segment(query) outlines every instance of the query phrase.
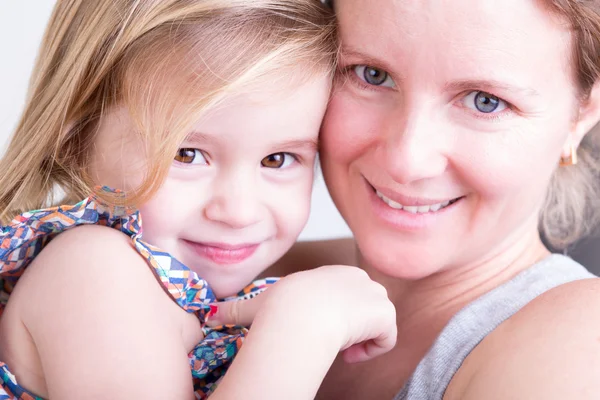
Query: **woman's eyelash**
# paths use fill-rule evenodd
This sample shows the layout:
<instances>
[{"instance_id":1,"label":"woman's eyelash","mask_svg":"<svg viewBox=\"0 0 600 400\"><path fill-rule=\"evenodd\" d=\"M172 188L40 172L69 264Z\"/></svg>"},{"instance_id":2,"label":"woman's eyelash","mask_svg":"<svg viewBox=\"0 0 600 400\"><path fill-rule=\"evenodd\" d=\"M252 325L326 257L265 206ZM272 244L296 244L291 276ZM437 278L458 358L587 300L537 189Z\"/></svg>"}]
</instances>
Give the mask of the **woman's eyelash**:
<instances>
[{"instance_id":1,"label":"woman's eyelash","mask_svg":"<svg viewBox=\"0 0 600 400\"><path fill-rule=\"evenodd\" d=\"M386 75L386 83L388 78L393 84L393 79L387 71L381 68L369 64L359 63L351 63L353 64L342 65L338 70L337 74L340 84L343 85L349 82L358 86L362 90L378 92L385 90L395 89L395 84L392 86L383 84L371 84L360 78L357 74L357 68L361 67L378 71Z\"/></svg>"},{"instance_id":2,"label":"woman's eyelash","mask_svg":"<svg viewBox=\"0 0 600 400\"><path fill-rule=\"evenodd\" d=\"M358 85L361 89L373 91L377 90L377 86L370 85L358 78L355 73L354 70L358 64L349 64L351 65L343 66L338 71L339 80L340 78L342 85L346 84L349 80L353 83Z\"/></svg>"},{"instance_id":3,"label":"woman's eyelash","mask_svg":"<svg viewBox=\"0 0 600 400\"><path fill-rule=\"evenodd\" d=\"M515 106L511 103L493 92L479 89L473 89L464 91L458 96L456 101L461 104L461 108L465 109L477 119L489 121L501 121L511 116L515 111ZM497 112L492 111L487 113L467 106L464 102L471 96L474 95L472 99L476 99L478 94L487 95L483 97L492 97L503 104L504 108Z\"/></svg>"},{"instance_id":4,"label":"woman's eyelash","mask_svg":"<svg viewBox=\"0 0 600 400\"><path fill-rule=\"evenodd\" d=\"M495 122L496 121L500 121L505 119L509 116L506 114L511 112L509 111L505 111L493 114L472 113L475 117L482 120L491 121Z\"/></svg>"},{"instance_id":5,"label":"woman's eyelash","mask_svg":"<svg viewBox=\"0 0 600 400\"><path fill-rule=\"evenodd\" d=\"M462 92L457 98L459 103L463 101L470 94L474 92L482 92L495 97L505 104L505 109L499 112L484 113L478 111L474 111L462 104L461 107L466 109L476 118L489 121L498 121L503 120L510 116L515 110L515 106L508 101L497 95L493 92L479 89L473 89ZM342 85L350 81L358 86L361 90L380 91L387 88L379 86L371 85L365 82L358 77L355 72L356 67L364 64L348 64L339 66L337 74Z\"/></svg>"}]
</instances>

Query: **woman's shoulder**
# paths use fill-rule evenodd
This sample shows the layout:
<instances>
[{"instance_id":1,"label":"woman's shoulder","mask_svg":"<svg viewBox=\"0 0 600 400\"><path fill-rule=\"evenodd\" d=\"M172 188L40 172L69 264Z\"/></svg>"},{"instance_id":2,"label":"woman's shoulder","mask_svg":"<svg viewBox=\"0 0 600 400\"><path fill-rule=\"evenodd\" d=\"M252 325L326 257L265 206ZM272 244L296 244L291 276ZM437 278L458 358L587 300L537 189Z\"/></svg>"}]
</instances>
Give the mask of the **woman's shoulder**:
<instances>
[{"instance_id":1,"label":"woman's shoulder","mask_svg":"<svg viewBox=\"0 0 600 400\"><path fill-rule=\"evenodd\" d=\"M503 324L497 330L498 337L510 340L518 336L523 339L540 342L538 333L544 332L544 337L549 341L556 339L564 340L569 337L584 336L592 333L595 338L594 345L600 343L596 339L600 338L600 287L600 279L585 270L584 267L567 257L554 255L553 259L562 267L562 274L572 274L571 278L565 278L566 282L559 284L536 297Z\"/></svg>"},{"instance_id":2,"label":"woman's shoulder","mask_svg":"<svg viewBox=\"0 0 600 400\"><path fill-rule=\"evenodd\" d=\"M461 384L455 386L449 399L539 398L550 399L576 398L580 399L597 398L600 391L600 381L596 380L600 373L600 289L600 278L576 280L556 286L535 298L486 337L467 359L456 377Z\"/></svg>"}]
</instances>

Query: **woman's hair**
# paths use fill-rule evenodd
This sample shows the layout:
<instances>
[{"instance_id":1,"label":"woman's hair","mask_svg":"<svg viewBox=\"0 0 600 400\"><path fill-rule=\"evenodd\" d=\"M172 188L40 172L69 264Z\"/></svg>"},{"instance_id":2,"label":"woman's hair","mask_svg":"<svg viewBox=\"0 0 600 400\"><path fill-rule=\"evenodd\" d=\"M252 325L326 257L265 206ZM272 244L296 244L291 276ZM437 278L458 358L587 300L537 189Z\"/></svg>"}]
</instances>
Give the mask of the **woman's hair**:
<instances>
[{"instance_id":1,"label":"woman's hair","mask_svg":"<svg viewBox=\"0 0 600 400\"><path fill-rule=\"evenodd\" d=\"M250 89L267 80L286 85L300 83L319 74L332 74L335 68L337 42L333 12L317 0L58 0L45 34L30 83L27 105L0 165L0 222L5 223L18 213L54 204L58 199L72 201L87 197L94 190L88 167L96 130L104 113L112 107L125 106L136 125L136 133L144 139L144 151L149 162L143 183L128 195L127 203L143 201L159 187L167 173L178 147L188 134L191 126L206 110L230 93ZM285 73L299 70L298 65L304 72L302 76Z\"/></svg>"},{"instance_id":2,"label":"woman's hair","mask_svg":"<svg viewBox=\"0 0 600 400\"><path fill-rule=\"evenodd\" d=\"M579 161L576 165L557 168L557 170L552 178L540 219L540 228L543 236L551 246L557 249L565 249L581 238L591 233L597 227L600 220L600 130L597 125L584 138L577 151ZM574 81L580 92L582 101L586 101L593 87L600 80L600 0L544 0L551 10L569 23L572 33L571 45L572 51L571 59L574 75Z\"/></svg>"},{"instance_id":3,"label":"woman's hair","mask_svg":"<svg viewBox=\"0 0 600 400\"><path fill-rule=\"evenodd\" d=\"M600 223L600 123L586 135L577 150L578 164L572 166L557 168L551 180L539 221L540 230L543 237L554 249L566 249L580 239L592 233ZM586 101L594 85L600 81L600 0L542 0L542 4L569 24L572 32L571 45L571 63L574 73L573 80L578 87L582 102ZM321 0L330 7L334 7L336 0Z\"/></svg>"}]
</instances>

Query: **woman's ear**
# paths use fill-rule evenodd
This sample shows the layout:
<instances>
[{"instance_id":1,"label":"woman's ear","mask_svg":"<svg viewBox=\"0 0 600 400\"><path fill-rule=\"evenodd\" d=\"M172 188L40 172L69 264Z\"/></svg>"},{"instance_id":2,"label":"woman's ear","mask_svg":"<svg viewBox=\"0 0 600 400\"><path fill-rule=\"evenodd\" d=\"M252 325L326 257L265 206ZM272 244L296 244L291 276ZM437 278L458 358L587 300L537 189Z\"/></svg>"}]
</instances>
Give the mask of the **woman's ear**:
<instances>
[{"instance_id":1,"label":"woman's ear","mask_svg":"<svg viewBox=\"0 0 600 400\"><path fill-rule=\"evenodd\" d=\"M572 130L563 147L563 156L568 156L574 147L576 150L587 133L597 125L600 120L600 80L598 80L592 88L588 97L584 100L582 102L580 106L577 120L573 126Z\"/></svg>"}]
</instances>

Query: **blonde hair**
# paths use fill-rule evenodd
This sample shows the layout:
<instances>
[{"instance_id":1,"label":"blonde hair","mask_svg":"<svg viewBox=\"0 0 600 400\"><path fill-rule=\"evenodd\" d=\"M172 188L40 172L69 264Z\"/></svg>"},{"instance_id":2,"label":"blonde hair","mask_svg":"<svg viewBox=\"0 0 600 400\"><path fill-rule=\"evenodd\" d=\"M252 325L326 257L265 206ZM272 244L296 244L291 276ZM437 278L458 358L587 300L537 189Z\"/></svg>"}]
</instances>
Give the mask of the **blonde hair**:
<instances>
[{"instance_id":1,"label":"blonde hair","mask_svg":"<svg viewBox=\"0 0 600 400\"><path fill-rule=\"evenodd\" d=\"M558 168L551 181L540 219L540 229L545 239L556 249L565 249L580 239L594 232L600 221L600 128L596 125L584 138L577 151L579 161L577 165ZM586 101L594 85L598 83L600 78L600 0L544 0L547 6L570 24L572 32L572 63L575 81L581 94L582 101Z\"/></svg>"},{"instance_id":2,"label":"blonde hair","mask_svg":"<svg viewBox=\"0 0 600 400\"><path fill-rule=\"evenodd\" d=\"M130 203L141 202L152 194L162 183L179 145L184 139L193 120L229 93L263 79L269 79L299 65L306 66L304 80L318 73L333 74L337 49L333 12L316 0L58 0L50 20L31 79L26 107L5 155L0 162L0 222L6 223L16 214L54 204L57 190L63 193L63 200L75 201L86 197L94 190L87 168L97 126L107 109L120 104L127 107L147 145L145 150L150 162L144 182L127 198Z\"/></svg>"}]
</instances>

